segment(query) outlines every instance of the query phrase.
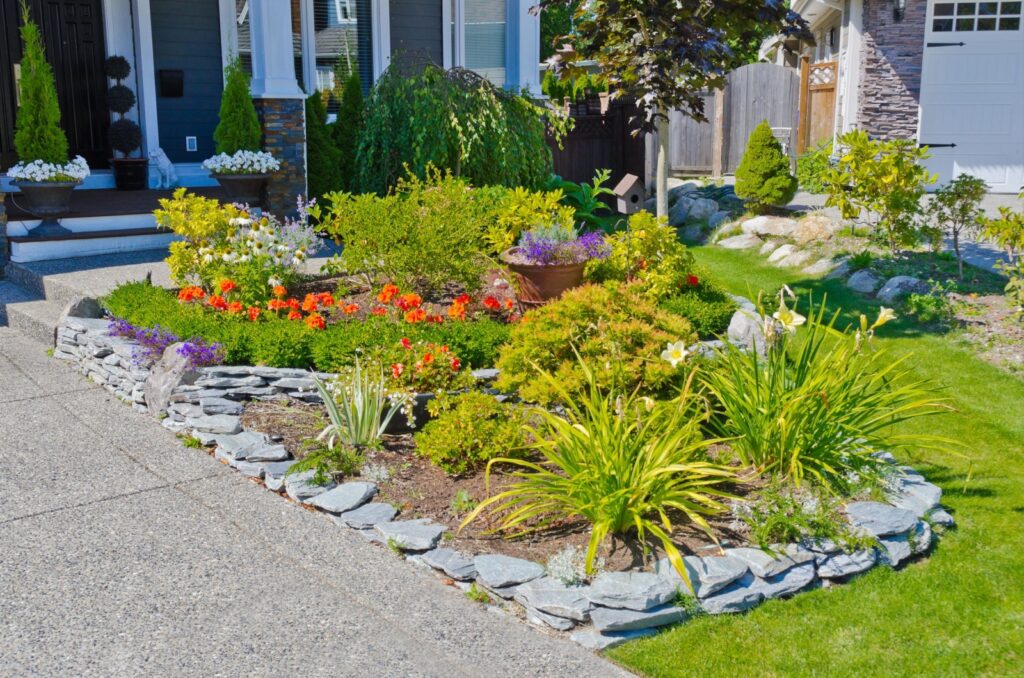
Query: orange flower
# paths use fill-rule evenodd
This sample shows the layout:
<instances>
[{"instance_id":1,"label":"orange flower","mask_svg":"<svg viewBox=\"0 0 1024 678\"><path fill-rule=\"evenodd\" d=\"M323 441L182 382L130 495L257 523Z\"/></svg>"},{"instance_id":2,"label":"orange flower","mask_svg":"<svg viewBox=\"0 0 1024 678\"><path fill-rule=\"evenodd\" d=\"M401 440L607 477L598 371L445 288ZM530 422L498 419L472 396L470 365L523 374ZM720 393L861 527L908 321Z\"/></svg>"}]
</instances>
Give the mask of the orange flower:
<instances>
[{"instance_id":1,"label":"orange flower","mask_svg":"<svg viewBox=\"0 0 1024 678\"><path fill-rule=\"evenodd\" d=\"M301 309L308 313L316 310L319 303L317 297L312 294L307 293L301 305Z\"/></svg>"},{"instance_id":2,"label":"orange flower","mask_svg":"<svg viewBox=\"0 0 1024 678\"><path fill-rule=\"evenodd\" d=\"M501 308L501 304L495 297L491 296L487 296L483 301L483 305L490 310L497 310Z\"/></svg>"},{"instance_id":3,"label":"orange flower","mask_svg":"<svg viewBox=\"0 0 1024 678\"><path fill-rule=\"evenodd\" d=\"M326 307L335 305L335 301L332 294L328 292L323 292L316 296L319 304Z\"/></svg>"},{"instance_id":4,"label":"orange flower","mask_svg":"<svg viewBox=\"0 0 1024 678\"><path fill-rule=\"evenodd\" d=\"M404 318L407 323L417 323L423 321L426 316L425 310L421 308L416 308L411 310L405 314Z\"/></svg>"},{"instance_id":5,"label":"orange flower","mask_svg":"<svg viewBox=\"0 0 1024 678\"><path fill-rule=\"evenodd\" d=\"M237 288L237 286L235 282L229 279L224 279L226 280L221 281L219 287L222 293L226 294L233 290Z\"/></svg>"},{"instance_id":6,"label":"orange flower","mask_svg":"<svg viewBox=\"0 0 1024 678\"><path fill-rule=\"evenodd\" d=\"M384 304L390 303L392 299L400 290L396 285L388 283L384 286L382 290L377 296L377 300Z\"/></svg>"},{"instance_id":7,"label":"orange flower","mask_svg":"<svg viewBox=\"0 0 1024 678\"><path fill-rule=\"evenodd\" d=\"M202 299L205 297L205 293L200 287L194 286L188 286L180 290L178 296L179 301L184 302L190 302Z\"/></svg>"},{"instance_id":8,"label":"orange flower","mask_svg":"<svg viewBox=\"0 0 1024 678\"><path fill-rule=\"evenodd\" d=\"M432 363L434 359L432 354L428 352L429 353L425 353L422 359L422 363L425 365Z\"/></svg>"},{"instance_id":9,"label":"orange flower","mask_svg":"<svg viewBox=\"0 0 1024 678\"><path fill-rule=\"evenodd\" d=\"M460 303L456 299L449 307L447 312L449 317L455 320L464 320L466 316L466 310L465 305Z\"/></svg>"},{"instance_id":10,"label":"orange flower","mask_svg":"<svg viewBox=\"0 0 1024 678\"><path fill-rule=\"evenodd\" d=\"M405 349L411 349L411 342L407 337L403 337L400 341L400 345Z\"/></svg>"},{"instance_id":11,"label":"orange flower","mask_svg":"<svg viewBox=\"0 0 1024 678\"><path fill-rule=\"evenodd\" d=\"M273 299L268 302L268 309L275 312L288 308L288 303L281 299Z\"/></svg>"},{"instance_id":12,"label":"orange flower","mask_svg":"<svg viewBox=\"0 0 1024 678\"><path fill-rule=\"evenodd\" d=\"M430 323L441 324L444 322L444 318L438 314L429 315L425 320Z\"/></svg>"},{"instance_id":13,"label":"orange flower","mask_svg":"<svg viewBox=\"0 0 1024 678\"><path fill-rule=\"evenodd\" d=\"M461 361L457 357L453 357L450 364L452 371L459 371L461 365Z\"/></svg>"},{"instance_id":14,"label":"orange flower","mask_svg":"<svg viewBox=\"0 0 1024 678\"><path fill-rule=\"evenodd\" d=\"M291 310L287 316L289 320L298 320L302 318L302 314L296 310Z\"/></svg>"},{"instance_id":15,"label":"orange flower","mask_svg":"<svg viewBox=\"0 0 1024 678\"><path fill-rule=\"evenodd\" d=\"M279 298L283 298L286 296L287 292L286 288L282 285L277 285L273 287L272 291L275 297Z\"/></svg>"},{"instance_id":16,"label":"orange flower","mask_svg":"<svg viewBox=\"0 0 1024 678\"><path fill-rule=\"evenodd\" d=\"M400 296L396 302L396 304L401 310L406 311L419 308L422 303L422 299L418 294L410 292Z\"/></svg>"},{"instance_id":17,"label":"orange flower","mask_svg":"<svg viewBox=\"0 0 1024 678\"><path fill-rule=\"evenodd\" d=\"M342 307L343 313L350 315L356 313L360 308L357 303L349 303Z\"/></svg>"},{"instance_id":18,"label":"orange flower","mask_svg":"<svg viewBox=\"0 0 1024 678\"><path fill-rule=\"evenodd\" d=\"M375 316L384 316L387 314L387 310L384 306L379 306L371 309L371 314Z\"/></svg>"},{"instance_id":19,"label":"orange flower","mask_svg":"<svg viewBox=\"0 0 1024 678\"><path fill-rule=\"evenodd\" d=\"M261 308L257 306L251 306L247 311L249 319L254 322L258 320L262 312Z\"/></svg>"},{"instance_id":20,"label":"orange flower","mask_svg":"<svg viewBox=\"0 0 1024 678\"><path fill-rule=\"evenodd\" d=\"M289 298L286 303L287 307L294 311L298 311L300 307L300 302L295 298Z\"/></svg>"},{"instance_id":21,"label":"orange flower","mask_svg":"<svg viewBox=\"0 0 1024 678\"><path fill-rule=\"evenodd\" d=\"M325 328L325 319L318 313L313 313L305 318L305 325L311 329L322 330Z\"/></svg>"},{"instance_id":22,"label":"orange flower","mask_svg":"<svg viewBox=\"0 0 1024 678\"><path fill-rule=\"evenodd\" d=\"M208 301L208 305L217 310L222 311L227 309L227 303L224 298L218 295L212 295Z\"/></svg>"},{"instance_id":23,"label":"orange flower","mask_svg":"<svg viewBox=\"0 0 1024 678\"><path fill-rule=\"evenodd\" d=\"M440 352L442 353L446 353L450 352L450 348L446 345L442 345L440 348Z\"/></svg>"},{"instance_id":24,"label":"orange flower","mask_svg":"<svg viewBox=\"0 0 1024 678\"><path fill-rule=\"evenodd\" d=\"M227 308L227 312L231 314L237 314L241 313L244 309L244 305L239 301L235 301L228 304Z\"/></svg>"},{"instance_id":25,"label":"orange flower","mask_svg":"<svg viewBox=\"0 0 1024 678\"><path fill-rule=\"evenodd\" d=\"M391 367L393 378L397 379L403 374L404 370L404 365L400 363L396 363L391 365Z\"/></svg>"}]
</instances>

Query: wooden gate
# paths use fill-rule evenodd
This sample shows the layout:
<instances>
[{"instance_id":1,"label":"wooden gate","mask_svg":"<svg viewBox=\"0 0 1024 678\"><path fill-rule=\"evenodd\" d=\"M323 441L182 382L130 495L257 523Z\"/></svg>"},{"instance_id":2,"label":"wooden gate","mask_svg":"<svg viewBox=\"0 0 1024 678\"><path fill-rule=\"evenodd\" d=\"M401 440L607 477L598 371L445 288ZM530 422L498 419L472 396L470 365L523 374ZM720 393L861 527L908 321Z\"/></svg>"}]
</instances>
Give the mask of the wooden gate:
<instances>
[{"instance_id":1,"label":"wooden gate","mask_svg":"<svg viewBox=\"0 0 1024 678\"><path fill-rule=\"evenodd\" d=\"M835 124L835 108L838 65L836 61L823 62L811 64L807 55L801 58L800 79L800 108L805 114L801 116L797 147L798 154L815 147L832 138Z\"/></svg>"}]
</instances>

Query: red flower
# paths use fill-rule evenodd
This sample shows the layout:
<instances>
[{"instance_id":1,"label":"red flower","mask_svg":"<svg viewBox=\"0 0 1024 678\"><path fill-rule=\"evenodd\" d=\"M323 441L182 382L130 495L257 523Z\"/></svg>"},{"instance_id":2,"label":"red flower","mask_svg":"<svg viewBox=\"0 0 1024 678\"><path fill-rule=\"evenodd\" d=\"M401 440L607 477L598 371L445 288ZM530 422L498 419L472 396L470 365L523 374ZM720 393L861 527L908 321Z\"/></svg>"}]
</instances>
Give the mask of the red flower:
<instances>
[{"instance_id":1,"label":"red flower","mask_svg":"<svg viewBox=\"0 0 1024 678\"><path fill-rule=\"evenodd\" d=\"M511 298L505 300L505 308L509 310L510 310L514 309L515 303Z\"/></svg>"},{"instance_id":2,"label":"red flower","mask_svg":"<svg viewBox=\"0 0 1024 678\"><path fill-rule=\"evenodd\" d=\"M411 310L405 314L404 318L407 323L415 323L422 322L426 317L426 313L424 309L420 308L416 308Z\"/></svg>"},{"instance_id":3,"label":"red flower","mask_svg":"<svg viewBox=\"0 0 1024 678\"><path fill-rule=\"evenodd\" d=\"M237 314L241 313L244 309L244 305L239 301L235 301L228 304L227 308L227 312L231 314Z\"/></svg>"},{"instance_id":4,"label":"red flower","mask_svg":"<svg viewBox=\"0 0 1024 678\"><path fill-rule=\"evenodd\" d=\"M461 303L456 299L450 306L447 312L449 317L455 320L464 320L466 316L466 311L465 304Z\"/></svg>"},{"instance_id":5,"label":"red flower","mask_svg":"<svg viewBox=\"0 0 1024 678\"><path fill-rule=\"evenodd\" d=\"M318 313L313 313L305 318L305 325L311 329L322 330L325 328L325 319Z\"/></svg>"},{"instance_id":6,"label":"red flower","mask_svg":"<svg viewBox=\"0 0 1024 678\"><path fill-rule=\"evenodd\" d=\"M379 306L371 309L371 314L375 316L384 316L387 314L387 310L384 306Z\"/></svg>"},{"instance_id":7,"label":"red flower","mask_svg":"<svg viewBox=\"0 0 1024 678\"><path fill-rule=\"evenodd\" d=\"M188 303L193 301L202 299L205 297L205 293L200 287L194 286L191 286L180 289L178 296L179 301Z\"/></svg>"},{"instance_id":8,"label":"red flower","mask_svg":"<svg viewBox=\"0 0 1024 678\"><path fill-rule=\"evenodd\" d=\"M209 298L207 304L217 310L222 311L227 309L227 304L226 300L222 297L218 295L214 295Z\"/></svg>"},{"instance_id":9,"label":"red flower","mask_svg":"<svg viewBox=\"0 0 1024 678\"><path fill-rule=\"evenodd\" d=\"M221 281L219 287L222 293L228 293L233 290L237 288L237 286L235 282L229 279L224 279L226 280Z\"/></svg>"},{"instance_id":10,"label":"red flower","mask_svg":"<svg viewBox=\"0 0 1024 678\"><path fill-rule=\"evenodd\" d=\"M495 297L491 296L487 296L483 301L483 305L490 310L497 310L501 308L501 304Z\"/></svg>"},{"instance_id":11,"label":"red flower","mask_svg":"<svg viewBox=\"0 0 1024 678\"><path fill-rule=\"evenodd\" d=\"M401 310L406 311L419 308L422 303L422 298L417 294L412 292L401 295L395 303Z\"/></svg>"},{"instance_id":12,"label":"red flower","mask_svg":"<svg viewBox=\"0 0 1024 678\"><path fill-rule=\"evenodd\" d=\"M284 300L278 299L273 299L268 302L268 309L275 312L288 308L288 304Z\"/></svg>"},{"instance_id":13,"label":"red flower","mask_svg":"<svg viewBox=\"0 0 1024 678\"><path fill-rule=\"evenodd\" d=\"M400 342L400 345L405 349L411 349L411 341L407 338L402 338Z\"/></svg>"},{"instance_id":14,"label":"red flower","mask_svg":"<svg viewBox=\"0 0 1024 678\"><path fill-rule=\"evenodd\" d=\"M392 299L400 291L397 286L389 283L384 286L381 292L377 295L377 300L384 304L388 304Z\"/></svg>"},{"instance_id":15,"label":"red flower","mask_svg":"<svg viewBox=\"0 0 1024 678\"><path fill-rule=\"evenodd\" d=\"M257 306L253 306L248 309L248 316L250 320L254 322L258 320L262 312L261 308Z\"/></svg>"},{"instance_id":16,"label":"red flower","mask_svg":"<svg viewBox=\"0 0 1024 678\"><path fill-rule=\"evenodd\" d=\"M447 345L442 345L439 349L441 353L447 353L451 351Z\"/></svg>"},{"instance_id":17,"label":"red flower","mask_svg":"<svg viewBox=\"0 0 1024 678\"><path fill-rule=\"evenodd\" d=\"M452 371L459 371L461 365L461 361L457 357L453 357L450 364Z\"/></svg>"},{"instance_id":18,"label":"red flower","mask_svg":"<svg viewBox=\"0 0 1024 678\"><path fill-rule=\"evenodd\" d=\"M308 313L316 310L319 303L317 297L307 292L301 305L302 310Z\"/></svg>"},{"instance_id":19,"label":"red flower","mask_svg":"<svg viewBox=\"0 0 1024 678\"><path fill-rule=\"evenodd\" d=\"M298 311L300 307L300 302L295 298L289 298L286 303L288 308L289 308L293 311Z\"/></svg>"},{"instance_id":20,"label":"red flower","mask_svg":"<svg viewBox=\"0 0 1024 678\"><path fill-rule=\"evenodd\" d=\"M327 307L335 305L335 301L332 294L328 292L322 292L316 296L318 301L321 306Z\"/></svg>"},{"instance_id":21,"label":"red flower","mask_svg":"<svg viewBox=\"0 0 1024 678\"><path fill-rule=\"evenodd\" d=\"M434 359L432 354L428 352L429 353L425 353L422 359L422 363L425 365L432 363Z\"/></svg>"},{"instance_id":22,"label":"red flower","mask_svg":"<svg viewBox=\"0 0 1024 678\"><path fill-rule=\"evenodd\" d=\"M465 305L469 304L472 298L467 294L463 293L454 300L454 303Z\"/></svg>"},{"instance_id":23,"label":"red flower","mask_svg":"<svg viewBox=\"0 0 1024 678\"><path fill-rule=\"evenodd\" d=\"M396 363L391 365L392 374L393 378L397 379L400 378L404 371L404 365L400 363Z\"/></svg>"},{"instance_id":24,"label":"red flower","mask_svg":"<svg viewBox=\"0 0 1024 678\"><path fill-rule=\"evenodd\" d=\"M273 287L272 291L275 297L282 298L286 296L287 292L286 288L282 285L277 285Z\"/></svg>"},{"instance_id":25,"label":"red flower","mask_svg":"<svg viewBox=\"0 0 1024 678\"><path fill-rule=\"evenodd\" d=\"M302 314L296 310L291 310L287 316L289 320L299 320L302 318Z\"/></svg>"},{"instance_id":26,"label":"red flower","mask_svg":"<svg viewBox=\"0 0 1024 678\"><path fill-rule=\"evenodd\" d=\"M444 318L438 314L429 315L425 320L430 323L441 324L444 322Z\"/></svg>"},{"instance_id":27,"label":"red flower","mask_svg":"<svg viewBox=\"0 0 1024 678\"><path fill-rule=\"evenodd\" d=\"M350 315L356 313L360 308L358 304L354 303L350 303L345 305L344 305L342 309L344 314ZM386 309L380 309L386 313Z\"/></svg>"},{"instance_id":28,"label":"red flower","mask_svg":"<svg viewBox=\"0 0 1024 678\"><path fill-rule=\"evenodd\" d=\"M687 276L687 282L689 286L694 287L699 286L699 278L695 275L691 274Z\"/></svg>"}]
</instances>

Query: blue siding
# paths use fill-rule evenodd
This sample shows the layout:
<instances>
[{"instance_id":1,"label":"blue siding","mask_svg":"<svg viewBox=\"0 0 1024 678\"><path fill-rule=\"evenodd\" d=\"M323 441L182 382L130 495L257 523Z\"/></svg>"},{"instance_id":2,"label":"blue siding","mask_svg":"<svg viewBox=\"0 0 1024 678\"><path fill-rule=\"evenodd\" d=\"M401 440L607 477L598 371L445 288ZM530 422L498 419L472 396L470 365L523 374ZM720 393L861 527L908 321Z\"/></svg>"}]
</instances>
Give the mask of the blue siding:
<instances>
[{"instance_id":1,"label":"blue siding","mask_svg":"<svg viewBox=\"0 0 1024 678\"><path fill-rule=\"evenodd\" d=\"M177 162L199 162L213 155L214 147L212 135L217 123L223 82L218 0L151 0L152 27L156 76L163 69L184 71L184 96L180 98L161 98L158 87L157 108L160 144L171 160ZM197 136L197 152L186 152L185 136Z\"/></svg>"},{"instance_id":2,"label":"blue siding","mask_svg":"<svg viewBox=\"0 0 1024 678\"><path fill-rule=\"evenodd\" d=\"M415 63L427 59L439 65L443 65L442 16L442 7L441 0L390 0L389 6L391 53L411 60Z\"/></svg>"}]
</instances>

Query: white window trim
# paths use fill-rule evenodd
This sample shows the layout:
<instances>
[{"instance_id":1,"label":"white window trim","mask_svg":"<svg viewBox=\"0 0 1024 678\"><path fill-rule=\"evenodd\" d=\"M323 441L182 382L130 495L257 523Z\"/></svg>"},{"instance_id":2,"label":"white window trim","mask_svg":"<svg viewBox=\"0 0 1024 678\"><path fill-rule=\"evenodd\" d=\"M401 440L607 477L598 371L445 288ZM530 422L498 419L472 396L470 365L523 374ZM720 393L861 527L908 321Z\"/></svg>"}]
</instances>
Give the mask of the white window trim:
<instances>
[{"instance_id":1,"label":"white window trim","mask_svg":"<svg viewBox=\"0 0 1024 678\"><path fill-rule=\"evenodd\" d=\"M376 81L384 72L390 64L391 56L390 25L390 15L389 0L371 0L371 43L373 74L373 80Z\"/></svg>"}]
</instances>

